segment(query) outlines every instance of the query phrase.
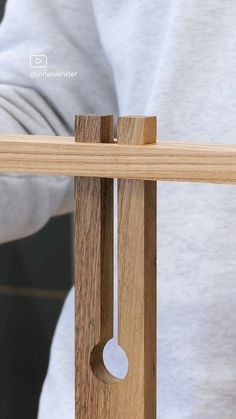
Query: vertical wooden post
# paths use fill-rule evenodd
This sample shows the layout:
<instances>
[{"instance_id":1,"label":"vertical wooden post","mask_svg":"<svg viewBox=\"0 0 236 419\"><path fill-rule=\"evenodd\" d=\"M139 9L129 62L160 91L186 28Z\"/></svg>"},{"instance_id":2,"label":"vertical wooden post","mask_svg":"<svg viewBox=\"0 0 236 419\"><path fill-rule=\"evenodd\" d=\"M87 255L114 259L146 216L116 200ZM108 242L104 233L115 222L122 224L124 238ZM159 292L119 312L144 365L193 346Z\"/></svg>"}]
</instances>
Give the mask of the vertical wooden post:
<instances>
[{"instance_id":1,"label":"vertical wooden post","mask_svg":"<svg viewBox=\"0 0 236 419\"><path fill-rule=\"evenodd\" d=\"M119 199L119 312L119 343L126 352L129 360L129 373L125 381L119 384L119 389L123 394L122 399L123 417L121 409L115 417L121 419L152 419L156 418L156 182L132 180L119 180ZM118 121L118 144L147 144L156 142L156 117L120 117Z\"/></svg>"},{"instance_id":2,"label":"vertical wooden post","mask_svg":"<svg viewBox=\"0 0 236 419\"><path fill-rule=\"evenodd\" d=\"M101 350L95 353L98 359L97 366L106 381L106 371L102 370L99 354L102 355L102 347L113 335L113 183L112 179L101 179L76 177L75 182L75 315L75 333L76 381L75 385L76 391L76 419L91 419L100 418L99 411L99 394L103 392L104 384L99 381L91 370L91 353L98 343ZM85 142L113 142L113 116L90 116L77 116L76 121L76 141Z\"/></svg>"},{"instance_id":3,"label":"vertical wooden post","mask_svg":"<svg viewBox=\"0 0 236 419\"><path fill-rule=\"evenodd\" d=\"M119 343L126 352L129 362L129 370L126 378L118 382L111 376L103 364L102 353L104 345L112 335L112 214L112 182L99 179L77 178L75 182L75 237L76 343L76 419L156 419L156 399L156 183L151 181L119 180L118 214L119 218ZM121 117L118 122L118 143L129 144L146 144L156 142L156 119L152 117ZM110 117L78 117L76 125L76 138L80 141L112 141L110 130Z\"/></svg>"}]
</instances>

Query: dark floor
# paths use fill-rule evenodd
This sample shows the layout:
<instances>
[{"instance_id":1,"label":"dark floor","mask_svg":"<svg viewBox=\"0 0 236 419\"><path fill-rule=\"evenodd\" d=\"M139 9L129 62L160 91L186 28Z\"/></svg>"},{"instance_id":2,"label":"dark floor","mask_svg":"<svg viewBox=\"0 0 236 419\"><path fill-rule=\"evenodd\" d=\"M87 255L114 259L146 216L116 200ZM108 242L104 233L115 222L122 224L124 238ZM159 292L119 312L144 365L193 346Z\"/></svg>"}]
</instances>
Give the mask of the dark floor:
<instances>
[{"instance_id":1,"label":"dark floor","mask_svg":"<svg viewBox=\"0 0 236 419\"><path fill-rule=\"evenodd\" d=\"M0 246L0 419L37 419L38 400L42 385L47 369L50 345L57 320L66 294L71 285L72 278L71 257L70 216L53 218L45 228L38 233L28 238Z\"/></svg>"}]
</instances>

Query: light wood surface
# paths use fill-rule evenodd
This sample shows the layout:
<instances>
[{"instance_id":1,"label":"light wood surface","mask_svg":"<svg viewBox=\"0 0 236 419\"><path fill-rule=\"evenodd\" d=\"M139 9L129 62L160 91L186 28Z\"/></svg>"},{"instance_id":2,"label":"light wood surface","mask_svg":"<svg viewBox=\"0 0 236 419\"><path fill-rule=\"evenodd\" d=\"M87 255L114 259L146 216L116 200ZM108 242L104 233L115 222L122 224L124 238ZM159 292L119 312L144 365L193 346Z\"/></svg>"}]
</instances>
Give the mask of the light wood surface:
<instances>
[{"instance_id":1,"label":"light wood surface","mask_svg":"<svg viewBox=\"0 0 236 419\"><path fill-rule=\"evenodd\" d=\"M157 145L139 145L107 144L92 143L92 135L87 138L90 143L76 143L72 137L14 136L0 135L0 172L9 172L35 174L47 174L77 176L86 176L110 178L120 178L179 181L222 183L236 183L236 145L224 144L199 144L188 142L177 142L159 141Z\"/></svg>"}]
</instances>

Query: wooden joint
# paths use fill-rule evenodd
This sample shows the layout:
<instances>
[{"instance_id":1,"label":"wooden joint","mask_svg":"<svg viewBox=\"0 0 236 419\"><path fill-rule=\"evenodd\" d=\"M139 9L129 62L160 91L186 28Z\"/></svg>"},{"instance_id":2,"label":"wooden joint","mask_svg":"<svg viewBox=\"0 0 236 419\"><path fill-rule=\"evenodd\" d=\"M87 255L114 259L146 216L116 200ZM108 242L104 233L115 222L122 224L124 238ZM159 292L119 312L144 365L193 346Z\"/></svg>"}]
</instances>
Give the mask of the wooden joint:
<instances>
[{"instance_id":1,"label":"wooden joint","mask_svg":"<svg viewBox=\"0 0 236 419\"><path fill-rule=\"evenodd\" d=\"M156 235L156 182L124 179L118 182L118 246L119 286L118 305L119 309L118 324L118 343L128 356L129 364L128 374L125 379L119 379L110 373L104 362L104 349L113 336L113 197L113 179L87 177L75 177L75 316L76 338L76 419L102 419L106 418L119 419L154 419L156 407ZM156 117L120 117L118 121L117 134L118 145L127 144L154 144L156 140ZM112 116L87 116L76 117L76 141L113 142L113 123Z\"/></svg>"}]
</instances>

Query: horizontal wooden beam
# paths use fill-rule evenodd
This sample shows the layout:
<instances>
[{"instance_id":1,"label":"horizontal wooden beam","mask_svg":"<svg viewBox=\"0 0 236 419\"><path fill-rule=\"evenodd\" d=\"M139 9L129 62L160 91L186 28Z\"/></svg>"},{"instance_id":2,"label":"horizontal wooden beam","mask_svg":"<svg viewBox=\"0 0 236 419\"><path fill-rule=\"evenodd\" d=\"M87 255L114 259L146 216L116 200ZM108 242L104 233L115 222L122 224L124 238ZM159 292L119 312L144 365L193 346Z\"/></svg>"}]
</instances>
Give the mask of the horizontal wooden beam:
<instances>
[{"instance_id":1,"label":"horizontal wooden beam","mask_svg":"<svg viewBox=\"0 0 236 419\"><path fill-rule=\"evenodd\" d=\"M0 135L0 173L12 172L17 173L55 175L82 176L110 178L122 178L152 180L180 181L212 183L236 183L236 145L222 144L205 144L201 143L160 141L156 144L144 145L119 145L115 142L111 144L76 143L73 137L22 136Z\"/></svg>"}]
</instances>

